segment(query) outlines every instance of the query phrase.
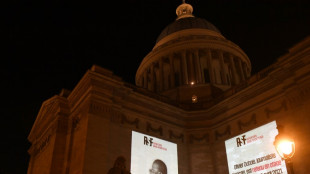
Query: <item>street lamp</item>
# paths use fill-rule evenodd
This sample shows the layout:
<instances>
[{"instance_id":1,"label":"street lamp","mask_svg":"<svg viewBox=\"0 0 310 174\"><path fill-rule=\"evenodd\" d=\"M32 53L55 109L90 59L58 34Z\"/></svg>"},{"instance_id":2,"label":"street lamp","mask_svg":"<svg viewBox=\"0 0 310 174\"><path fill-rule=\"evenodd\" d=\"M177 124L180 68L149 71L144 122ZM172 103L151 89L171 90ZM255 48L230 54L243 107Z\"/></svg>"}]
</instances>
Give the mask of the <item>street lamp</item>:
<instances>
[{"instance_id":1,"label":"street lamp","mask_svg":"<svg viewBox=\"0 0 310 174\"><path fill-rule=\"evenodd\" d=\"M289 169L291 174L294 174L292 159L293 156L295 152L295 145L294 140L287 135L283 133L284 128L282 126L278 125L277 128L279 133L278 134L275 138L274 145L276 149L278 154L281 156L282 160L285 160L286 163L290 169Z\"/></svg>"}]
</instances>

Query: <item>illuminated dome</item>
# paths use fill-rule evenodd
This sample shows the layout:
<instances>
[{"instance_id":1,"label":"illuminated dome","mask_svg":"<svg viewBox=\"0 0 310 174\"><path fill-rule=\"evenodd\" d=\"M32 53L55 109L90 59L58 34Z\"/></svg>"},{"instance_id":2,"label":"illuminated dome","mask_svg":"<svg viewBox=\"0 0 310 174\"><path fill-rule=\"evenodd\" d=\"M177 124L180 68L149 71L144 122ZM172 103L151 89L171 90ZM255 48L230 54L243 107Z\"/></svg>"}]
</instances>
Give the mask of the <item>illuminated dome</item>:
<instances>
[{"instance_id":1,"label":"illuminated dome","mask_svg":"<svg viewBox=\"0 0 310 174\"><path fill-rule=\"evenodd\" d=\"M239 46L226 39L215 26L206 20L201 18L196 18L192 13L194 8L189 4L184 2L176 8L177 19L163 30L159 36L155 45L150 53L144 58L139 67L136 74L136 85L146 89L165 96L182 104L186 103L193 104L205 103L212 100L229 88L240 83L250 77L251 69L251 63L248 57ZM191 99L195 95L195 102Z\"/></svg>"},{"instance_id":2,"label":"illuminated dome","mask_svg":"<svg viewBox=\"0 0 310 174\"><path fill-rule=\"evenodd\" d=\"M180 19L175 21L166 27L161 33L157 39L156 43L162 39L163 38L175 32L177 32L181 30L196 28L212 30L213 31L220 33L220 31L211 23L204 19L195 17L188 17L186 18L182 18Z\"/></svg>"}]
</instances>

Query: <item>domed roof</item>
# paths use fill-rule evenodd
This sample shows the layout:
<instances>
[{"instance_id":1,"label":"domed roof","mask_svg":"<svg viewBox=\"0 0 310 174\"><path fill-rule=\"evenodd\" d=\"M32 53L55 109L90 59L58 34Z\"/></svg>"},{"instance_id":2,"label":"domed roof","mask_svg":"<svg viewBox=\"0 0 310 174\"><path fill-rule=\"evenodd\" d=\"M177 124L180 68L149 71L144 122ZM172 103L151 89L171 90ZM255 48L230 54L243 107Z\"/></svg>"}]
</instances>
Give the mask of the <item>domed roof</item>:
<instances>
[{"instance_id":1,"label":"domed roof","mask_svg":"<svg viewBox=\"0 0 310 174\"><path fill-rule=\"evenodd\" d=\"M211 23L204 19L195 17L184 17L186 18L181 18L168 25L161 33L157 39L156 42L157 43L162 39L167 36L173 33L177 32L181 30L197 28L211 30L220 33L220 31Z\"/></svg>"}]
</instances>

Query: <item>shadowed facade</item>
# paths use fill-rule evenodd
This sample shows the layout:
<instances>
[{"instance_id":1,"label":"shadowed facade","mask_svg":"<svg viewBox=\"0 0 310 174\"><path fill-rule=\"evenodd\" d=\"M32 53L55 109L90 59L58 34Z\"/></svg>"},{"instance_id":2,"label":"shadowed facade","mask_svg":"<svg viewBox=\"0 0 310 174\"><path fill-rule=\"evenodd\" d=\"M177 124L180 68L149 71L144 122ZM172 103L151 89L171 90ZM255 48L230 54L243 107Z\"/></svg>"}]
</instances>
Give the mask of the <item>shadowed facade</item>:
<instances>
[{"instance_id":1,"label":"shadowed facade","mask_svg":"<svg viewBox=\"0 0 310 174\"><path fill-rule=\"evenodd\" d=\"M194 17L191 5L184 3L176 9L177 19L163 30L151 52L143 59L136 73L136 85L126 83L110 71L95 65L87 71L80 81L72 91L65 90L44 102L41 108L28 138L32 145L29 150L30 158L28 174L97 174L108 173L117 158L122 155L124 166L130 166L131 148L131 134L132 130L153 136L176 143L178 148L178 174L194 174L198 173L213 174L224 174L228 173L227 161L224 141L230 138L272 121L276 120L278 124L284 125L286 130L294 137L296 144L296 153L293 159L296 173L310 173L309 160L310 150L307 146L310 142L309 128L310 120L308 114L310 110L310 38L307 38L290 49L288 53L281 57L273 64L255 75L251 75L251 65L250 60L244 52L235 44L224 37L216 27L206 20Z\"/></svg>"}]
</instances>

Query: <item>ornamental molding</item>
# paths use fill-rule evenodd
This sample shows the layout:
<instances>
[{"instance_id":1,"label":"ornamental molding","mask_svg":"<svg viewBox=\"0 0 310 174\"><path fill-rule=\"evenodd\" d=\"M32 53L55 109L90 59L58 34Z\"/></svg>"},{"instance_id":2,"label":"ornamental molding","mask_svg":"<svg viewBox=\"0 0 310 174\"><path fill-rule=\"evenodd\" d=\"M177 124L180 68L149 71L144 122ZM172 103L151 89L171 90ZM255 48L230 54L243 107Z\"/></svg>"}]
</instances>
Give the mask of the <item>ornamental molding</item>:
<instances>
[{"instance_id":1,"label":"ornamental molding","mask_svg":"<svg viewBox=\"0 0 310 174\"><path fill-rule=\"evenodd\" d=\"M33 143L39 136L40 138L40 133L45 132L47 128L51 125L51 122L54 122L55 118L54 115L56 115L59 110L59 100L57 100L58 96L55 96L50 99L44 102L40 110L30 133L28 137L29 141Z\"/></svg>"},{"instance_id":2,"label":"ornamental molding","mask_svg":"<svg viewBox=\"0 0 310 174\"><path fill-rule=\"evenodd\" d=\"M93 114L110 113L112 113L112 109L111 106L109 106L93 102L91 102L89 108L89 112ZM103 115L105 114L101 114Z\"/></svg>"},{"instance_id":3,"label":"ornamental molding","mask_svg":"<svg viewBox=\"0 0 310 174\"><path fill-rule=\"evenodd\" d=\"M276 108L271 109L268 107L265 108L266 118L267 118L269 119L271 115L276 114L282 111L282 110L286 111L288 110L286 101L284 100L283 100L280 106Z\"/></svg>"},{"instance_id":4,"label":"ornamental molding","mask_svg":"<svg viewBox=\"0 0 310 174\"><path fill-rule=\"evenodd\" d=\"M44 138L37 147L37 153L42 152L45 148L50 142L51 136L51 134L50 134Z\"/></svg>"},{"instance_id":5,"label":"ornamental molding","mask_svg":"<svg viewBox=\"0 0 310 174\"><path fill-rule=\"evenodd\" d=\"M208 133L206 133L201 136L197 136L193 134L190 134L189 137L189 142L190 144L199 143L208 143L210 141L210 137Z\"/></svg>"},{"instance_id":6,"label":"ornamental molding","mask_svg":"<svg viewBox=\"0 0 310 174\"><path fill-rule=\"evenodd\" d=\"M37 155L44 150L49 143L51 138L51 135L48 136L44 138L46 139L41 140L43 141L39 143L41 144L34 145L29 149L28 153L33 157Z\"/></svg>"},{"instance_id":7,"label":"ornamental molding","mask_svg":"<svg viewBox=\"0 0 310 174\"><path fill-rule=\"evenodd\" d=\"M32 145L30 150L29 151L30 154L34 156L40 153L45 150L45 149L50 142L51 138L56 132L57 124L58 126L57 120L56 120L51 123L51 124L42 135L42 136L35 140Z\"/></svg>"},{"instance_id":8,"label":"ornamental molding","mask_svg":"<svg viewBox=\"0 0 310 174\"><path fill-rule=\"evenodd\" d=\"M52 101L48 101L45 103L43 105L40 112L39 111L39 116L38 120L37 118L38 122L42 120L44 118L42 117L47 117L48 115L52 115L56 113L57 112L56 105L56 100L54 99L50 100Z\"/></svg>"},{"instance_id":9,"label":"ornamental molding","mask_svg":"<svg viewBox=\"0 0 310 174\"><path fill-rule=\"evenodd\" d=\"M160 136L163 136L163 130L162 126L160 126L157 128L152 127L152 124L148 122L147 121L146 127L146 131L149 132L157 133L158 135L158 132Z\"/></svg>"},{"instance_id":10,"label":"ornamental molding","mask_svg":"<svg viewBox=\"0 0 310 174\"><path fill-rule=\"evenodd\" d=\"M255 97L256 97L269 90L274 88L274 87L279 84L274 81L262 81L262 86L257 87L249 89L247 88L251 86L252 85L246 85L243 89L245 92L241 95L242 94L237 95L236 99L237 98L239 98L240 102L240 103L244 103ZM280 90L278 93L282 93Z\"/></svg>"},{"instance_id":11,"label":"ornamental molding","mask_svg":"<svg viewBox=\"0 0 310 174\"><path fill-rule=\"evenodd\" d=\"M309 100L310 94L310 88L305 88L304 90L296 91L295 91L292 93L286 96L286 98L288 102L290 107L293 108L299 107L303 102Z\"/></svg>"},{"instance_id":12,"label":"ornamental molding","mask_svg":"<svg viewBox=\"0 0 310 174\"><path fill-rule=\"evenodd\" d=\"M307 59L306 56L308 55L304 55L302 56L289 56L288 60L289 59L291 59L287 62L283 62L285 63L289 63L291 65L287 68L289 69L294 72L295 72L301 69L302 68L307 67L305 66L309 63L307 63ZM282 63L281 61L280 63Z\"/></svg>"},{"instance_id":13,"label":"ornamental molding","mask_svg":"<svg viewBox=\"0 0 310 174\"><path fill-rule=\"evenodd\" d=\"M215 134L215 140L218 140L223 137L230 136L231 134L231 129L230 125L227 125L226 129L222 132L219 132L217 129L214 134Z\"/></svg>"},{"instance_id":14,"label":"ornamental molding","mask_svg":"<svg viewBox=\"0 0 310 174\"><path fill-rule=\"evenodd\" d=\"M139 129L139 125L140 121L138 118L136 118L133 120L128 119L124 114L122 114L121 119L121 124L132 126L135 126L136 129Z\"/></svg>"},{"instance_id":15,"label":"ornamental molding","mask_svg":"<svg viewBox=\"0 0 310 174\"><path fill-rule=\"evenodd\" d=\"M247 127L254 124L255 126L257 124L256 115L257 114L253 114L250 119L250 120L242 122L244 121L240 120L238 122L239 131L242 131L244 127Z\"/></svg>"},{"instance_id":16,"label":"ornamental molding","mask_svg":"<svg viewBox=\"0 0 310 174\"><path fill-rule=\"evenodd\" d=\"M183 144L184 142L184 134L180 133L179 135L173 134L175 133L171 130L169 130L169 138L172 139L176 139L182 142Z\"/></svg>"},{"instance_id":17,"label":"ornamental molding","mask_svg":"<svg viewBox=\"0 0 310 174\"><path fill-rule=\"evenodd\" d=\"M281 83L284 81L288 79L294 75L292 71L288 69L282 69L276 68L271 72L269 73L267 77L274 81L278 81L276 82Z\"/></svg>"}]
</instances>

